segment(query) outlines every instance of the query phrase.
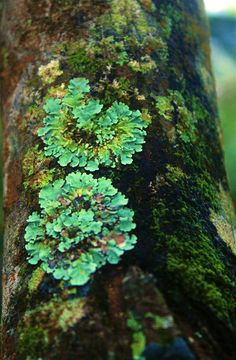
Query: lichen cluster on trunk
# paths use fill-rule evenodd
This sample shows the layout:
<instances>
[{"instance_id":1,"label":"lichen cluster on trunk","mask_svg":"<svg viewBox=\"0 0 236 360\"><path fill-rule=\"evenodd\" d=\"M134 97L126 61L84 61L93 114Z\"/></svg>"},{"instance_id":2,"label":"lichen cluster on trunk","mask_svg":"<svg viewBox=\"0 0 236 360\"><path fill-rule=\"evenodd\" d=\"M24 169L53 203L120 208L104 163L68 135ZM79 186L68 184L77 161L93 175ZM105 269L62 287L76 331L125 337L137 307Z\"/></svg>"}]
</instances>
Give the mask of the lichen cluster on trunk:
<instances>
[{"instance_id":1,"label":"lichen cluster on trunk","mask_svg":"<svg viewBox=\"0 0 236 360\"><path fill-rule=\"evenodd\" d=\"M233 233L233 213L222 157L214 84L211 71L208 27L201 0L128 0L72 0L42 1L10 0L4 2L1 31L4 40L1 52L2 64L3 112L5 128L5 236L3 280L3 335L4 359L140 359L232 359L235 336L235 241ZM89 82L93 99L100 100L106 111L116 102L127 105L132 111L139 110L148 125L144 144L141 152L134 153L131 163L110 168L104 162L92 173L96 179L106 177L129 201L128 206L133 209L137 242L133 250L125 252L117 265L105 265L92 275L89 282L82 286L73 286L66 281L57 280L38 265L28 264L24 237L28 216L34 211L40 211L38 200L40 190L60 179L65 179L74 169L70 164L61 167L56 158L45 155L45 145L38 133L46 114L43 107L49 98L61 99L71 79L86 78Z\"/></svg>"}]
</instances>

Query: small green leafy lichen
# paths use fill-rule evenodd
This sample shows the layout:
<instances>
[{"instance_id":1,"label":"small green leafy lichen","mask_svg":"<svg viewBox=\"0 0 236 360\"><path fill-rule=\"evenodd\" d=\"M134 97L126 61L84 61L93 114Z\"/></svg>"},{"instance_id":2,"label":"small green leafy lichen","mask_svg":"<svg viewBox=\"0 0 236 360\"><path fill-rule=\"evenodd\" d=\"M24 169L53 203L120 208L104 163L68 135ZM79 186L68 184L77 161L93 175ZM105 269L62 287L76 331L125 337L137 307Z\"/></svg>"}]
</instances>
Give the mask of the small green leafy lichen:
<instances>
[{"instance_id":1,"label":"small green leafy lichen","mask_svg":"<svg viewBox=\"0 0 236 360\"><path fill-rule=\"evenodd\" d=\"M34 212L29 216L25 234L26 246L28 254L28 260L31 265L40 262L43 269L48 273L52 273L55 278L66 280L72 285L84 285L89 279L91 274L107 262L113 264L118 263L125 250L131 250L136 242L136 236L128 233L136 227L133 221L133 211L126 207L128 200L116 189L112 185L110 180L103 177L96 179L90 174L83 173L69 173L65 180L58 180L42 189L39 194L39 202L41 209L41 213Z\"/></svg>"},{"instance_id":2,"label":"small green leafy lichen","mask_svg":"<svg viewBox=\"0 0 236 360\"><path fill-rule=\"evenodd\" d=\"M130 110L128 106L123 103L114 102L110 108L103 110L103 106L99 100L91 99L88 94L91 90L87 79L83 78L78 78L70 80L66 95L62 99L50 98L43 107L47 115L44 120L44 127L39 129L38 133L42 138L46 146L45 151L46 156L53 156L58 159L58 163L62 166L82 167L90 171L98 170L99 165L114 167L119 163L124 164L131 164L134 153L142 151L142 146L146 132L147 123L143 120L142 115L138 110L134 111Z\"/></svg>"}]
</instances>

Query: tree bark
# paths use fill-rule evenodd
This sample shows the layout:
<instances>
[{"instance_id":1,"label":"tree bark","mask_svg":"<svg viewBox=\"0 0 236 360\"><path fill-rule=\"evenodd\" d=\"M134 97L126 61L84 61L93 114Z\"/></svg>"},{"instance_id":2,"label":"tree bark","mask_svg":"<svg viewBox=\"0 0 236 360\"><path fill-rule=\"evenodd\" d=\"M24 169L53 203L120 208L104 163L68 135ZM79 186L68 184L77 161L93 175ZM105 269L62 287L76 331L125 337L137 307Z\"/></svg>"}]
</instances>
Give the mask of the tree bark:
<instances>
[{"instance_id":1,"label":"tree bark","mask_svg":"<svg viewBox=\"0 0 236 360\"><path fill-rule=\"evenodd\" d=\"M44 0L8 0L3 3L1 31L2 37L2 103L4 126L5 194L5 224L2 319L3 359L233 359L235 339L235 241L233 231L234 212L229 194L222 155L214 81L211 72L208 25L202 2L198 0L103 0ZM69 167L62 169L54 158L44 157L44 145L37 132L43 123L45 98L56 95L62 82L67 86L70 78L87 77L94 92L94 97L101 100L108 108L115 100L125 103L133 110L140 110L150 121L142 151L134 155L132 164L111 169L103 167L95 174L112 179L113 185L127 197L135 215L137 243L132 251L126 251L118 265L105 265L92 276L90 282L83 286L71 286L42 271L40 265L30 265L27 260L24 237L27 218L32 211L38 210L38 195L41 188L61 177L65 177L71 171ZM59 69L49 70L53 60L58 61ZM46 71L39 76L39 67Z\"/></svg>"}]
</instances>

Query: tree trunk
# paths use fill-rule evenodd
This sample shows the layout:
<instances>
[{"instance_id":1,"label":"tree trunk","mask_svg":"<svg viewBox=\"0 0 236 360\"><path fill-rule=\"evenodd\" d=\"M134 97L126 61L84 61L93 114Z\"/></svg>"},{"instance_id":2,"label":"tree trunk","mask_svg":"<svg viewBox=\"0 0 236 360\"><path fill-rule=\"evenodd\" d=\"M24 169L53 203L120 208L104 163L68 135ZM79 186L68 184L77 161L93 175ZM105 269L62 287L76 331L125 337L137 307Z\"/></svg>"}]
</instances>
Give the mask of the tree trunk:
<instances>
[{"instance_id":1,"label":"tree trunk","mask_svg":"<svg viewBox=\"0 0 236 360\"><path fill-rule=\"evenodd\" d=\"M211 72L208 25L201 0L78 0L10 0L4 1L2 13L2 94L4 129L5 187L5 239L4 246L2 326L4 359L196 359L233 359L235 338L235 242L232 223L234 215L227 184L221 148L214 82ZM58 179L63 179L72 172L90 174L98 180L105 176L129 200L128 207L133 209L137 240L133 249L125 252L117 264L106 264L90 275L90 281L80 286L56 279L53 274L43 270L40 261L34 266L27 261L25 231L28 216L34 211L40 212L39 192ZM103 162L97 171L71 166L61 166L55 156L45 156L46 145L38 134L46 114L43 106L49 97L61 99L70 80L75 78L87 78L91 87L89 96L101 102L106 110L116 102L128 105L131 111L139 110L148 127L141 152L134 152L128 164L119 160L113 168ZM82 251L80 245L69 254L73 257L76 251ZM71 130L72 137L77 135Z\"/></svg>"}]
</instances>

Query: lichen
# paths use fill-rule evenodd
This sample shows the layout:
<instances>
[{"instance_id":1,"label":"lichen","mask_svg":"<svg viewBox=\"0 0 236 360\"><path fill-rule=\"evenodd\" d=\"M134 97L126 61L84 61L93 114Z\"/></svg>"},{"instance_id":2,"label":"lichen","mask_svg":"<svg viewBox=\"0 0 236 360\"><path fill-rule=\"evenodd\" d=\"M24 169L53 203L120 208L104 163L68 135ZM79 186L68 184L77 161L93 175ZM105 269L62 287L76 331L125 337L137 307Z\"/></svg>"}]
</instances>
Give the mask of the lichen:
<instances>
[{"instance_id":1,"label":"lichen","mask_svg":"<svg viewBox=\"0 0 236 360\"><path fill-rule=\"evenodd\" d=\"M234 230L232 226L232 223L229 223L225 217L221 214L211 210L211 214L210 218L212 222L215 226L219 235L231 249L234 254L236 255L236 242L234 234Z\"/></svg>"},{"instance_id":2,"label":"lichen","mask_svg":"<svg viewBox=\"0 0 236 360\"><path fill-rule=\"evenodd\" d=\"M221 205L222 215L226 218L228 223L231 224L234 229L236 228L236 218L235 209L233 205L232 198L229 190L228 189L224 189L221 184L219 191L220 203Z\"/></svg>"},{"instance_id":3,"label":"lichen","mask_svg":"<svg viewBox=\"0 0 236 360\"><path fill-rule=\"evenodd\" d=\"M131 111L128 106L122 103L114 102L107 110L103 110L103 106L99 100L85 98L85 94L89 93L90 89L87 78L78 78L70 80L67 93L61 100L52 98L48 100L44 106L47 115L44 120L45 127L39 129L38 133L43 139L46 146L43 152L48 156L53 156L57 158L60 165L84 168L90 171L98 170L100 164L102 165L114 167L120 162L122 164L131 164L133 153L142 151L142 144L144 143L145 129L148 125L142 118L140 111Z\"/></svg>"},{"instance_id":4,"label":"lichen","mask_svg":"<svg viewBox=\"0 0 236 360\"><path fill-rule=\"evenodd\" d=\"M47 196L57 187L64 193L59 196L63 199L65 190L63 186L64 180L59 180L52 182L58 173L55 164L45 174L45 155L49 156L48 160L50 164L53 157L58 159L58 164L62 167L71 166L90 171L98 170L100 166L113 167L132 163L135 152L141 152L146 133L145 129L151 121L151 116L146 107L132 111L125 103L114 101L114 96L123 97L132 92L131 82L122 75L116 82L115 78L110 87L111 91L103 93L104 98L100 100L100 97L94 99L94 95L99 93L99 86L94 85L91 89L86 78L75 78L70 80L67 90L63 83L44 88L44 111L48 114L44 119L44 125L37 132L42 138L45 144L43 151L39 149L38 145L30 149L25 156L24 164L24 172L27 178L25 185L35 189L42 188L40 195L41 214L34 212L28 219L29 224L26 229L25 239L30 263L35 264L41 261L41 265L46 272L52 273L55 278L69 281L71 285L83 285L89 280L92 273L107 262L117 263L124 251L132 248L136 241L136 237L127 233L135 226L132 222L133 212L127 208L122 209L122 205L127 204L126 198L113 188L114 198L101 194L101 203L106 199L104 206L111 209L110 222L106 220L102 233L101 226L101 218L94 222L94 228L89 230L89 226L85 229L82 224L88 217L91 221L95 209L88 207L95 198L91 200L87 193L82 195L89 198L85 201L81 200L81 207L76 215L76 208L69 209L67 202L71 205L78 195L73 194L74 200L68 199L58 205L64 209L60 215L72 226L71 220L77 218L77 228L82 227L81 240L73 227L74 240L65 228L58 232L53 228L58 219L48 219L48 210L45 202L42 206L41 196L48 191ZM104 46L94 47L94 52L106 48L113 56L113 60L118 67L128 62L125 44L109 37L99 40ZM59 61L53 61L40 69L41 78L51 74L50 82L43 81L43 85L51 85L61 74ZM99 184L105 181L110 186L109 180L101 178L96 180L83 173L72 174L66 177L77 176ZM149 65L154 63L149 54L142 57L143 65L141 71L149 71ZM88 66L87 57L87 51L93 51L92 42L86 46L82 41L79 45L82 52L86 50L86 66ZM139 93L139 89L135 88L135 97L137 101L145 101L145 96ZM82 66L83 62L77 53L75 59ZM84 249L78 246L79 240L83 243ZM103 59L109 59L108 55L103 52ZM37 117L38 110L34 105L34 112ZM49 237L55 238L52 242L48 242ZM89 71L95 63L93 58ZM55 207L54 218L58 215ZM58 204L57 196L53 201ZM90 190L90 186L87 182L86 187ZM74 60L72 55L69 60ZM48 182L52 184L47 187ZM64 174L63 170L60 176Z\"/></svg>"},{"instance_id":5,"label":"lichen","mask_svg":"<svg viewBox=\"0 0 236 360\"><path fill-rule=\"evenodd\" d=\"M180 315L180 321L188 319L190 324L195 328L196 317L188 317L191 312L199 317L199 323L203 322L207 312L213 323L215 318L226 319L225 324L231 321L234 310L233 283L229 269L226 265L222 248L226 251L210 217L211 209L218 214L219 204L217 181L220 181L221 168L214 129L214 114L209 100L204 94L203 88L206 84L208 74L198 68L202 75L200 82L192 69L194 65L199 66L202 61L200 52L197 64L193 64L198 44L199 27L193 26L196 20L182 8L189 6L178 0L172 4L156 4L158 11L145 0L127 2L108 1L113 10L109 9L104 16L90 20L91 13L80 27L81 33L80 40L58 45L57 56L60 52L60 68L66 73L49 89L46 85L42 93L42 103L52 97L60 102L66 94L66 85L71 78L87 76L91 87L90 92L85 94L84 104L92 98L97 100L107 109L116 101L124 103L131 109L139 109L145 121L144 115L153 119L144 153L136 154L133 163L125 167L115 165L113 169L99 165L100 172L94 173L97 179L101 174L111 178L114 184L132 199L132 206L137 209L136 215L140 245L135 259L155 274L158 284ZM162 328L171 324L169 316L162 316L158 311L147 312L146 317L137 315L139 309L131 313L139 324L138 335L133 337L134 330L129 327L133 344L133 350L139 357L146 337L144 354L148 355L154 345L154 353L160 355L160 344L164 343L168 354L167 330ZM72 169L68 166L63 169L60 177ZM35 112L33 118L27 117L29 129L35 117ZM44 126L39 120L33 128L36 135L37 126ZM41 105L40 114L40 119L46 115ZM174 348L176 335L169 340ZM150 297L143 293L143 298L148 299L150 309ZM111 18L115 26L111 30ZM132 291L128 288L124 297ZM116 356L112 348L109 354ZM148 15L143 13L144 8L148 11ZM149 262L149 256L155 259ZM150 342L153 336L155 343ZM166 135L170 141L166 143ZM151 220L153 227L149 229ZM55 160L54 166L59 167ZM193 44L190 37L194 37ZM136 19L139 23L136 28Z\"/></svg>"},{"instance_id":6,"label":"lichen","mask_svg":"<svg viewBox=\"0 0 236 360\"><path fill-rule=\"evenodd\" d=\"M34 212L29 216L25 234L26 245L29 263L34 264L40 262L43 269L48 273L52 273L55 278L69 281L71 285L84 285L93 273L107 262L114 264L118 263L121 256L127 250L131 250L136 242L136 236L128 234L135 226L133 219L133 211L126 207L128 200L112 186L111 181L103 177L96 179L91 175L79 173L70 173L65 180L58 180L41 190L39 194L39 201L41 208L41 213Z\"/></svg>"}]
</instances>

